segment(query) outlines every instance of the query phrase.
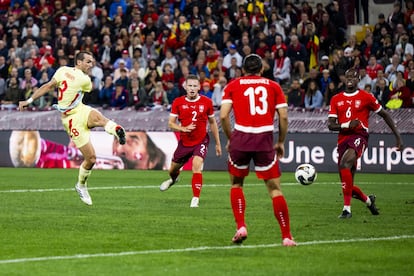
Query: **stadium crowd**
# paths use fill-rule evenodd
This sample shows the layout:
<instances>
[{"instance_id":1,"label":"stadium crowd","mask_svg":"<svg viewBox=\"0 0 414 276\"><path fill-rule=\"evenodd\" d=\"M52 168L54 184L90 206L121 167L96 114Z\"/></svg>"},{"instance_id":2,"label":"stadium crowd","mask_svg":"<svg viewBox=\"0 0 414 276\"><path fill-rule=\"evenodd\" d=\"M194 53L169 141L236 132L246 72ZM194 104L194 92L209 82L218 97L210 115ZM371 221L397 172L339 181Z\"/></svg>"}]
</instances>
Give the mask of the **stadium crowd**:
<instances>
[{"instance_id":1,"label":"stadium crowd","mask_svg":"<svg viewBox=\"0 0 414 276\"><path fill-rule=\"evenodd\" d=\"M376 24L368 26L360 42L354 34L348 35L348 24L338 0L334 0L325 6L320 2L313 7L307 2L274 1L218 0L193 1L189 0L83 0L1 0L0 5L0 91L1 109L16 109L19 100L27 98L41 85L49 80L59 66L72 65L75 53L80 50L88 50L94 54L96 62L91 72L93 90L83 100L89 104L106 108L117 108L133 107L137 110L152 108L168 108L176 97L185 94L182 84L187 74L197 74L203 87L200 93L211 98L215 107L220 108L222 89L228 82L242 74L241 69L243 57L251 53L261 55L265 67L263 76L278 82L284 87L289 105L310 109L328 107L331 97L344 88L345 70L355 68L360 74L359 88L371 91L385 108L406 108L414 106L414 4L413 0L396 1L390 14L379 14ZM31 104L36 110L49 109L56 100L56 91L46 95ZM400 99L400 103L395 106L387 106L389 99Z\"/></svg>"}]
</instances>

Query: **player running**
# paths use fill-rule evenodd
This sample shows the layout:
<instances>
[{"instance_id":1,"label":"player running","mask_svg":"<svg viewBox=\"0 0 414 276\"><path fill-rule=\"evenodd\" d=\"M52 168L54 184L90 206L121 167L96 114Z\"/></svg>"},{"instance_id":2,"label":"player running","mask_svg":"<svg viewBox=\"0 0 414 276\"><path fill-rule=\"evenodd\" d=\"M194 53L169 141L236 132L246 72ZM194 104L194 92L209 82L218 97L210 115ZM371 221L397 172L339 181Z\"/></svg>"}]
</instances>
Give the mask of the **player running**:
<instances>
[{"instance_id":1,"label":"player running","mask_svg":"<svg viewBox=\"0 0 414 276\"><path fill-rule=\"evenodd\" d=\"M90 140L90 129L97 127L104 127L105 131L117 137L121 144L125 144L125 132L122 127L104 116L97 110L81 103L84 93L89 93L92 88L92 83L89 74L93 65L94 57L90 52L84 51L80 51L75 55L75 67L64 66L60 67L55 73L49 82L42 85L29 99L19 102L19 108L21 111L32 102L43 95L58 88L58 103L52 106L61 112L61 117L64 128L73 142L83 155L84 160L79 168L78 181L75 188L83 202L88 205L92 205L92 200L88 192L87 185L87 180L96 161L96 155L95 150Z\"/></svg>"},{"instance_id":2,"label":"player running","mask_svg":"<svg viewBox=\"0 0 414 276\"><path fill-rule=\"evenodd\" d=\"M190 205L191 208L199 207L199 199L203 183L202 172L203 165L207 152L210 138L207 132L207 121L209 122L211 131L215 140L216 144L215 148L217 156L221 156L221 146L217 123L214 116L214 111L212 101L208 98L199 94L200 88L200 82L197 76L193 75L189 75L186 79L185 84L186 95L175 99L172 104L168 125L172 130L180 133L180 139L173 156L169 171L170 179L163 182L160 186L160 191L165 191L177 182L181 167L192 157L192 170L193 174L192 179L192 188L193 196Z\"/></svg>"},{"instance_id":3,"label":"player running","mask_svg":"<svg viewBox=\"0 0 414 276\"><path fill-rule=\"evenodd\" d=\"M340 219L352 218L351 207L351 198L354 197L365 203L373 215L380 215L375 203L376 197L372 195L367 196L358 186L354 185L354 177L356 169L357 159L361 157L368 143L369 134L368 129L369 118L371 111L376 113L381 116L392 131L396 138L396 144L397 150L403 150L403 143L400 135L389 113L384 110L381 105L371 93L357 88L359 80L359 73L353 69L348 69L345 74L346 82L346 90L332 97L328 117L328 128L332 131L339 131L338 138L338 167L341 180L344 205L343 210L339 217Z\"/></svg>"}]
</instances>

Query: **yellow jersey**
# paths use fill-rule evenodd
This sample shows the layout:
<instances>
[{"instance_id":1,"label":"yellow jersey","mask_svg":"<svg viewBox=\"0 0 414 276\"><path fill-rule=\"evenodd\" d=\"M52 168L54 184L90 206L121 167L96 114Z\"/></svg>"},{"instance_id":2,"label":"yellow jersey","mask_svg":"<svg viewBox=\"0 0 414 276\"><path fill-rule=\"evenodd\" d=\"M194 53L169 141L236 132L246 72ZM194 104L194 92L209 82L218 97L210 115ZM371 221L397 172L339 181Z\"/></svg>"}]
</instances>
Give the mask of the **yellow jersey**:
<instances>
[{"instance_id":1,"label":"yellow jersey","mask_svg":"<svg viewBox=\"0 0 414 276\"><path fill-rule=\"evenodd\" d=\"M74 67L62 66L57 70L52 78L56 80L58 89L58 104L53 106L58 110L63 113L71 112L69 113L76 113L75 108L82 104L83 93L89 93L92 89L92 85L91 78L81 70Z\"/></svg>"}]
</instances>

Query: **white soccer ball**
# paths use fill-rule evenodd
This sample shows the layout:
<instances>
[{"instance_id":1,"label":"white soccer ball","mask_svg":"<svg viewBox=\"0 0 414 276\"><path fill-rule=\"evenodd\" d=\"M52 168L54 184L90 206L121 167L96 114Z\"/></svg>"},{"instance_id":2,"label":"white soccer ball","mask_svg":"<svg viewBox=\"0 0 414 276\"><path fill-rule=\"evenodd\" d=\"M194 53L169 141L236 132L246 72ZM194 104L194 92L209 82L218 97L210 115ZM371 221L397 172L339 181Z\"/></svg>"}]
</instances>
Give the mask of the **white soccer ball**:
<instances>
[{"instance_id":1,"label":"white soccer ball","mask_svg":"<svg viewBox=\"0 0 414 276\"><path fill-rule=\"evenodd\" d=\"M300 164L296 169L295 174L295 178L297 182L303 185L309 185L313 183L316 179L317 178L317 174L316 170L314 166L310 164Z\"/></svg>"}]
</instances>

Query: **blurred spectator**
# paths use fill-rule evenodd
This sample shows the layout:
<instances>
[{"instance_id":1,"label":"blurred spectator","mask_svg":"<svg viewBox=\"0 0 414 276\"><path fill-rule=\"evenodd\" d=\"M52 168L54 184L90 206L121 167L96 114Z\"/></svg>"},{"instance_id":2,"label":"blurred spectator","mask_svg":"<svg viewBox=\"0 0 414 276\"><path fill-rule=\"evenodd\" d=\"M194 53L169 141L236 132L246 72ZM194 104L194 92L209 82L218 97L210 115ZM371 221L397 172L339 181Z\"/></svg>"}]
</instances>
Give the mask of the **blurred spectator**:
<instances>
[{"instance_id":1,"label":"blurred spectator","mask_svg":"<svg viewBox=\"0 0 414 276\"><path fill-rule=\"evenodd\" d=\"M275 43L272 47L272 51L275 56L276 56L277 51L279 48L283 48L285 51L286 53L287 48L286 44L285 44L282 36L277 34L274 38L275 42Z\"/></svg>"},{"instance_id":2,"label":"blurred spectator","mask_svg":"<svg viewBox=\"0 0 414 276\"><path fill-rule=\"evenodd\" d=\"M211 92L210 82L206 81L204 82L203 82L201 87L200 94L201 95L205 96L211 99L213 94L212 90Z\"/></svg>"},{"instance_id":3,"label":"blurred spectator","mask_svg":"<svg viewBox=\"0 0 414 276\"><path fill-rule=\"evenodd\" d=\"M321 58L321 59L319 63L319 73L323 73L321 72L326 69L330 70L330 61L328 56L327 55L323 55Z\"/></svg>"},{"instance_id":4,"label":"blurred spectator","mask_svg":"<svg viewBox=\"0 0 414 276\"><path fill-rule=\"evenodd\" d=\"M377 83L377 86L373 90L373 94L378 101L382 106L384 108L386 108L386 104L390 98L390 91L386 81L386 79L379 79Z\"/></svg>"},{"instance_id":5,"label":"blurred spectator","mask_svg":"<svg viewBox=\"0 0 414 276\"><path fill-rule=\"evenodd\" d=\"M392 29L391 27L385 19L385 17L383 13L380 13L378 16L378 21L375 23L373 32L374 38L378 41L380 40L375 38L377 38L381 37L387 34L391 34L392 33Z\"/></svg>"},{"instance_id":6,"label":"blurred spectator","mask_svg":"<svg viewBox=\"0 0 414 276\"><path fill-rule=\"evenodd\" d=\"M319 45L320 43L319 38L315 33L315 28L312 22L308 21L305 26L306 28L305 34L302 38L302 42L301 42L305 47L307 51L307 59L308 69L310 69L318 66L319 60L319 52L320 50Z\"/></svg>"},{"instance_id":7,"label":"blurred spectator","mask_svg":"<svg viewBox=\"0 0 414 276\"><path fill-rule=\"evenodd\" d=\"M204 58L200 57L198 57L194 65L191 67L190 72L192 74L199 76L200 82L204 81L201 79L201 73L203 72L205 77L208 78L210 78L210 72L208 68L205 64L204 62Z\"/></svg>"},{"instance_id":8,"label":"blurred spectator","mask_svg":"<svg viewBox=\"0 0 414 276\"><path fill-rule=\"evenodd\" d=\"M32 71L28 68L27 67L24 71L24 77L20 83L20 89L32 89L32 87L36 87L38 82L36 78L33 76ZM28 98L30 97L26 97L26 99ZM28 85L29 83L29 87Z\"/></svg>"},{"instance_id":9,"label":"blurred spectator","mask_svg":"<svg viewBox=\"0 0 414 276\"><path fill-rule=\"evenodd\" d=\"M0 56L0 78L7 79L9 73L8 71L8 67L6 63L6 58L4 56Z\"/></svg>"},{"instance_id":10,"label":"blurred spectator","mask_svg":"<svg viewBox=\"0 0 414 276\"><path fill-rule=\"evenodd\" d=\"M292 73L298 75L300 79L304 80L306 70L305 66L307 59L307 52L305 46L299 42L298 37L297 35L292 35L290 38L290 43L288 46L287 53L287 57L289 57L291 61L293 71Z\"/></svg>"},{"instance_id":11,"label":"blurred spectator","mask_svg":"<svg viewBox=\"0 0 414 276\"><path fill-rule=\"evenodd\" d=\"M171 68L172 72L173 71L177 68L178 64L176 57L173 54L173 50L171 49L166 49L165 52L165 56L163 60L162 60L160 64L161 68L165 68L165 64L170 64Z\"/></svg>"},{"instance_id":12,"label":"blurred spectator","mask_svg":"<svg viewBox=\"0 0 414 276\"><path fill-rule=\"evenodd\" d=\"M372 81L372 88L374 92L377 88L378 84L381 79L385 81L385 85L388 86L389 84L389 82L387 78L386 78L383 70L378 70L377 72L377 76Z\"/></svg>"},{"instance_id":13,"label":"blurred spectator","mask_svg":"<svg viewBox=\"0 0 414 276\"><path fill-rule=\"evenodd\" d=\"M55 72L55 68L54 70L48 60L44 59L42 62L41 66L35 77L36 77L37 80L41 80L40 79L44 73L46 73L47 79L50 80Z\"/></svg>"},{"instance_id":14,"label":"blurred spectator","mask_svg":"<svg viewBox=\"0 0 414 276\"><path fill-rule=\"evenodd\" d=\"M151 91L156 87L156 83L159 81L161 81L161 77L158 73L156 69L149 69L149 71L145 78L144 83L144 87L147 94L149 95L150 91Z\"/></svg>"},{"instance_id":15,"label":"blurred spectator","mask_svg":"<svg viewBox=\"0 0 414 276\"><path fill-rule=\"evenodd\" d=\"M292 28L293 27L297 26L298 22L298 16L295 10L293 3L289 2L286 2L285 6L285 10L282 14L282 18L284 19L285 25L286 33L290 33L290 32Z\"/></svg>"},{"instance_id":16,"label":"blurred spectator","mask_svg":"<svg viewBox=\"0 0 414 276\"><path fill-rule=\"evenodd\" d=\"M325 96L326 90L327 90L329 85L332 81L331 77L330 76L330 71L328 69L324 69L322 72L322 77L320 78L319 85L321 93Z\"/></svg>"},{"instance_id":17,"label":"blurred spectator","mask_svg":"<svg viewBox=\"0 0 414 276\"><path fill-rule=\"evenodd\" d=\"M114 76L114 81L115 85L120 84L126 89L128 87L129 79L129 71L125 68L119 68L120 75L119 78L115 78Z\"/></svg>"},{"instance_id":18,"label":"blurred spectator","mask_svg":"<svg viewBox=\"0 0 414 276\"><path fill-rule=\"evenodd\" d=\"M148 95L146 94L144 89L140 87L138 78L132 78L130 81L130 88L128 89L129 105L130 106L134 106L135 110L138 110L148 105Z\"/></svg>"},{"instance_id":19,"label":"blurred spectator","mask_svg":"<svg viewBox=\"0 0 414 276\"><path fill-rule=\"evenodd\" d=\"M37 56L34 61L34 66L39 70L43 70L41 69L45 67L45 65L44 61L47 61L49 65L50 65L54 64L56 59L55 58L53 55L52 47L50 45L46 45L44 49L44 54L40 56Z\"/></svg>"},{"instance_id":20,"label":"blurred spectator","mask_svg":"<svg viewBox=\"0 0 414 276\"><path fill-rule=\"evenodd\" d=\"M312 80L309 84L307 91L306 89L304 100L305 108L311 110L315 108L320 108L323 106L323 102L324 98L317 85L317 82Z\"/></svg>"},{"instance_id":21,"label":"blurred spectator","mask_svg":"<svg viewBox=\"0 0 414 276\"><path fill-rule=\"evenodd\" d=\"M22 28L21 37L23 39L29 36L32 36L36 38L39 36L40 29L38 25L34 22L34 18L32 16L28 16L30 17L27 17L25 26Z\"/></svg>"},{"instance_id":22,"label":"blurred spectator","mask_svg":"<svg viewBox=\"0 0 414 276\"><path fill-rule=\"evenodd\" d=\"M143 46L142 47L142 56L148 60L152 59L157 60L158 60L159 55L157 51L156 50L156 46L154 42L154 37L151 33L151 35L147 35L145 38L145 42Z\"/></svg>"},{"instance_id":23,"label":"blurred spectator","mask_svg":"<svg viewBox=\"0 0 414 276\"><path fill-rule=\"evenodd\" d=\"M345 41L345 40L347 33L347 24L345 16L343 11L340 10L339 0L334 0L330 3L332 3L331 8L326 10L329 12L330 20L336 28L335 43L336 45L341 46Z\"/></svg>"},{"instance_id":24,"label":"blurred spectator","mask_svg":"<svg viewBox=\"0 0 414 276\"><path fill-rule=\"evenodd\" d=\"M404 30L402 33L398 43L395 48L395 54L399 56L400 60L405 61L406 61L407 58L406 55L408 52L412 57L414 54L414 48L413 44L409 43L408 39L408 35L407 31Z\"/></svg>"},{"instance_id":25,"label":"blurred spectator","mask_svg":"<svg viewBox=\"0 0 414 276\"><path fill-rule=\"evenodd\" d=\"M113 78L115 83L120 77L121 79L122 74L124 73L124 74L127 78L129 75L129 70L126 66L125 64L126 64L124 60L122 59L118 62L119 67L113 71Z\"/></svg>"},{"instance_id":26,"label":"blurred spectator","mask_svg":"<svg viewBox=\"0 0 414 276\"><path fill-rule=\"evenodd\" d=\"M224 56L223 62L223 66L228 69L229 68L231 67L231 62L232 58L235 58L236 60L237 67L240 67L241 69L243 58L237 50L237 48L235 44L230 44L229 48L228 46L229 53Z\"/></svg>"},{"instance_id":27,"label":"blurred spectator","mask_svg":"<svg viewBox=\"0 0 414 276\"><path fill-rule=\"evenodd\" d=\"M275 61L273 69L273 76L276 82L283 84L289 81L291 76L291 71L290 73L291 67L291 63L290 58L285 55L285 51L283 48L279 48L276 53Z\"/></svg>"},{"instance_id":28,"label":"blurred spectator","mask_svg":"<svg viewBox=\"0 0 414 276\"><path fill-rule=\"evenodd\" d=\"M322 19L320 23L316 26L316 34L319 38L320 42L320 50L322 55L329 55L329 53L333 50L335 43L335 38L337 33L337 29L336 27L330 19L330 15L325 11L322 15Z\"/></svg>"},{"instance_id":29,"label":"blurred spectator","mask_svg":"<svg viewBox=\"0 0 414 276\"><path fill-rule=\"evenodd\" d=\"M401 108L407 108L412 107L412 98L410 89L405 85L405 81L403 79L400 79L396 80L396 86L391 92L390 99L400 99L402 100L402 104Z\"/></svg>"},{"instance_id":30,"label":"blurred spectator","mask_svg":"<svg viewBox=\"0 0 414 276\"><path fill-rule=\"evenodd\" d=\"M128 94L125 89L123 85L120 82L115 85L115 90L112 95L112 98L110 104L111 107L115 107L121 109L121 110L128 106L129 101L128 96Z\"/></svg>"},{"instance_id":31,"label":"blurred spectator","mask_svg":"<svg viewBox=\"0 0 414 276\"><path fill-rule=\"evenodd\" d=\"M385 69L385 73L384 71L385 77L389 80L387 81L393 82L396 78L398 70L403 72L405 70L404 66L400 63L400 57L398 54L394 54L392 57L391 62Z\"/></svg>"},{"instance_id":32,"label":"blurred spectator","mask_svg":"<svg viewBox=\"0 0 414 276\"><path fill-rule=\"evenodd\" d=\"M24 99L24 95L23 90L19 88L19 81L17 77L14 77L10 78L3 98L0 102L1 104L1 108L10 109L8 110L15 109L18 107L19 100L20 101Z\"/></svg>"},{"instance_id":33,"label":"blurred spectator","mask_svg":"<svg viewBox=\"0 0 414 276\"><path fill-rule=\"evenodd\" d=\"M304 93L300 86L300 84L299 79L296 78L292 80L290 87L287 92L287 102L289 106L298 107L304 107Z\"/></svg>"},{"instance_id":34,"label":"blurred spectator","mask_svg":"<svg viewBox=\"0 0 414 276\"><path fill-rule=\"evenodd\" d=\"M368 74L367 75L366 70L365 68L361 68L359 72L360 76L360 80L358 84L358 88L360 89L364 89L367 84L372 85L372 80Z\"/></svg>"},{"instance_id":35,"label":"blurred spectator","mask_svg":"<svg viewBox=\"0 0 414 276\"><path fill-rule=\"evenodd\" d=\"M320 79L321 76L316 68L312 68L309 72L309 75L305 80L299 79L301 86L301 87L305 93L308 89L309 85L312 81L315 81L318 87Z\"/></svg>"},{"instance_id":36,"label":"blurred spectator","mask_svg":"<svg viewBox=\"0 0 414 276\"><path fill-rule=\"evenodd\" d=\"M101 89L99 92L99 97L98 95L99 103L105 107L110 105L112 98L112 96L115 90L115 86L114 85L112 76L108 75L105 78L103 87Z\"/></svg>"},{"instance_id":37,"label":"blurred spectator","mask_svg":"<svg viewBox=\"0 0 414 276\"><path fill-rule=\"evenodd\" d=\"M214 85L214 86L212 97L213 105L216 109L220 109L223 91L223 90L227 83L227 79L223 76L222 76L220 77L219 78L219 82L215 84Z\"/></svg>"},{"instance_id":38,"label":"blurred spectator","mask_svg":"<svg viewBox=\"0 0 414 276\"><path fill-rule=\"evenodd\" d=\"M338 88L335 83L333 81L329 83L327 88L325 92L324 99L324 105L327 107L331 106L330 105L331 98L335 95L340 92L338 89Z\"/></svg>"},{"instance_id":39,"label":"blurred spectator","mask_svg":"<svg viewBox=\"0 0 414 276\"><path fill-rule=\"evenodd\" d=\"M170 106L174 100L178 97L180 96L180 92L176 85L175 86L174 80L169 80L167 83L167 87L165 91L166 91L168 102Z\"/></svg>"},{"instance_id":40,"label":"blurred spectator","mask_svg":"<svg viewBox=\"0 0 414 276\"><path fill-rule=\"evenodd\" d=\"M368 61L368 64L365 69L366 69L366 72L371 79L375 79L379 70L384 70L384 68L381 64L377 63L377 60L375 54L371 54Z\"/></svg>"},{"instance_id":41,"label":"blurred spectator","mask_svg":"<svg viewBox=\"0 0 414 276\"><path fill-rule=\"evenodd\" d=\"M122 56L115 61L113 65L113 68L116 69L120 67L120 63L123 61L125 68L129 70L128 71L132 68L132 60L127 49L123 49L125 50L122 50Z\"/></svg>"},{"instance_id":42,"label":"blurred spectator","mask_svg":"<svg viewBox=\"0 0 414 276\"><path fill-rule=\"evenodd\" d=\"M91 69L91 74L90 74L92 81L92 90L97 90L97 91L101 90L104 78L104 73L99 63L96 62L96 60L93 61L93 66Z\"/></svg>"},{"instance_id":43,"label":"blurred spectator","mask_svg":"<svg viewBox=\"0 0 414 276\"><path fill-rule=\"evenodd\" d=\"M402 71L397 71L395 77L391 82L390 80L390 90L393 90L397 88L398 82L400 79L405 85L404 72Z\"/></svg>"},{"instance_id":44,"label":"blurred spectator","mask_svg":"<svg viewBox=\"0 0 414 276\"><path fill-rule=\"evenodd\" d=\"M403 24L404 20L404 15L402 11L401 3L398 1L396 1L393 6L393 8L391 12L389 14L386 19L386 22L390 25L391 29L395 31L398 24Z\"/></svg>"},{"instance_id":45,"label":"blurred spectator","mask_svg":"<svg viewBox=\"0 0 414 276\"><path fill-rule=\"evenodd\" d=\"M158 108L162 106L167 106L169 103L166 92L165 91L163 87L163 85L161 81L157 81L155 85L156 86L152 88L149 93L149 96L153 105L153 108Z\"/></svg>"}]
</instances>

